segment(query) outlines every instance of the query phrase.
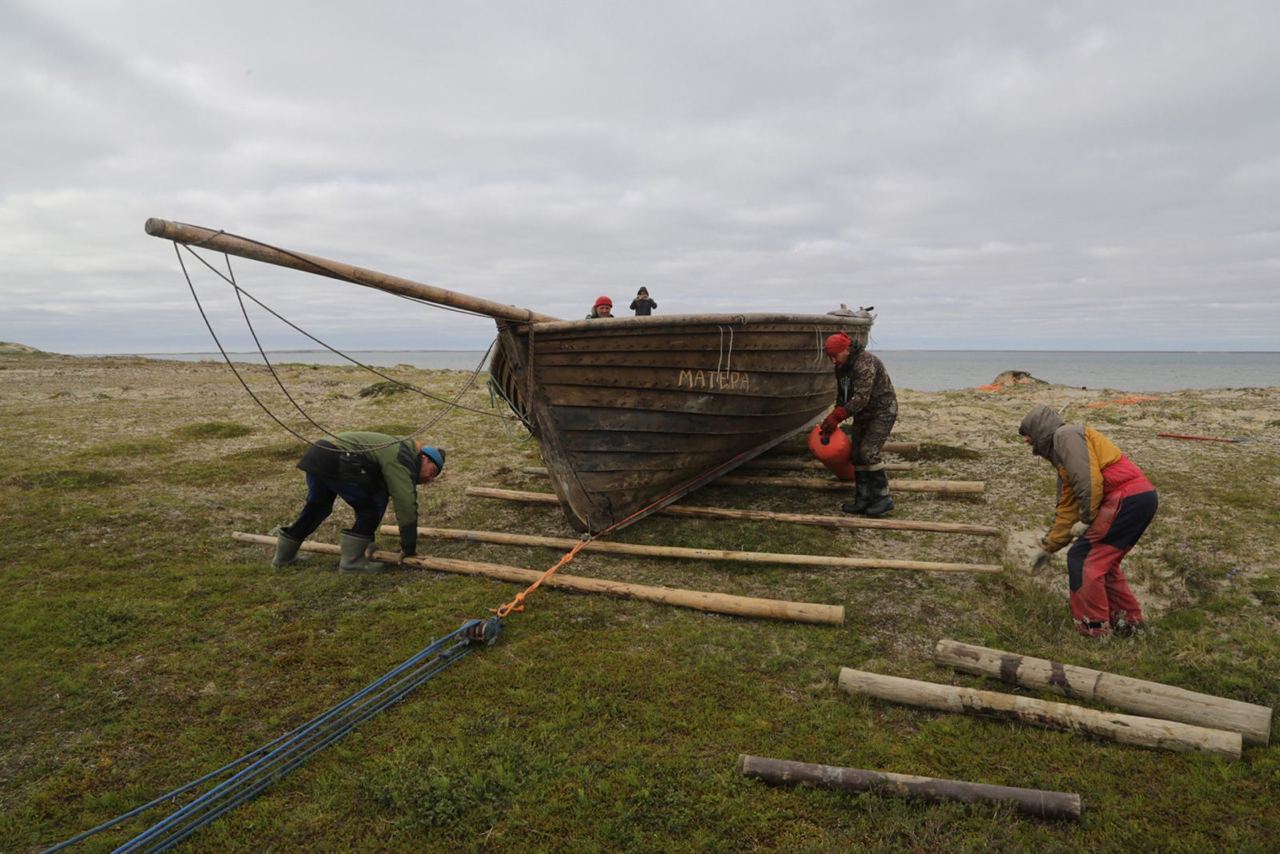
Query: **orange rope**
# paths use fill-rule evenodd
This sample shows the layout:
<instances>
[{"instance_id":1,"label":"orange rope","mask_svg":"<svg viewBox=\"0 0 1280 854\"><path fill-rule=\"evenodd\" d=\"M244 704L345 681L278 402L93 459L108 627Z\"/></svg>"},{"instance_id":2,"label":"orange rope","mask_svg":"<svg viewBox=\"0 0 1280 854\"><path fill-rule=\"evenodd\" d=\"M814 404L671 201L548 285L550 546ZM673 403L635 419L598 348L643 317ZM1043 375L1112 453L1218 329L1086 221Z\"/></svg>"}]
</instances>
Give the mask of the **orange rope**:
<instances>
[{"instance_id":1,"label":"orange rope","mask_svg":"<svg viewBox=\"0 0 1280 854\"><path fill-rule=\"evenodd\" d=\"M555 564L548 569L523 591L508 603L490 611L502 619L514 612L523 612L525 599L535 591L561 568L571 562L584 547L595 540L605 536L622 527L638 517L646 514L655 507L660 505L674 494L685 488L687 482L673 488L650 504L594 534L589 534L578 543ZM747 456L745 452L721 464L720 469L727 470Z\"/></svg>"}]
</instances>

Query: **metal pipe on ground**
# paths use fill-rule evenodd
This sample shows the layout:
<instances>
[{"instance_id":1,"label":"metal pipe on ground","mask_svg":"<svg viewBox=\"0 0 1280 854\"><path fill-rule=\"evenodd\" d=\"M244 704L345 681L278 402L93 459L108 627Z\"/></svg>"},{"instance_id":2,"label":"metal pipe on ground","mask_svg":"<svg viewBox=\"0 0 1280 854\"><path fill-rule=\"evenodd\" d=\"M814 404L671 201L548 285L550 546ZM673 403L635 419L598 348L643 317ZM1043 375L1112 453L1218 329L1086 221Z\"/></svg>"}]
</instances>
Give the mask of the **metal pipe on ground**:
<instances>
[{"instance_id":1,"label":"metal pipe on ground","mask_svg":"<svg viewBox=\"0 0 1280 854\"><path fill-rule=\"evenodd\" d=\"M1074 793L987 784L775 759L740 754L736 768L741 775L771 784L792 784L923 800L935 802L958 801L969 803L1009 803L1021 812L1044 818L1078 820L1084 811L1080 795Z\"/></svg>"},{"instance_id":2,"label":"metal pipe on ground","mask_svg":"<svg viewBox=\"0 0 1280 854\"><path fill-rule=\"evenodd\" d=\"M700 591L635 584L569 575L557 574L545 580L542 586L578 592L600 594L729 615L773 619L813 624L842 625L844 621L844 606L776 600ZM542 572L499 564L424 556L401 558L398 552L374 551L372 559L409 567L491 578L523 584L531 584L542 576ZM237 541L268 546L276 545L276 537L234 531L230 536ZM315 553L340 555L340 546L306 541L299 550Z\"/></svg>"},{"instance_id":3,"label":"metal pipe on ground","mask_svg":"<svg viewBox=\"0 0 1280 854\"><path fill-rule=\"evenodd\" d=\"M986 574L1002 572L1003 567L995 565L783 553L749 552L635 544L596 540L586 544L581 551L621 555L748 563L779 564L830 569L884 569ZM516 534L502 532L418 527L419 536L432 538L506 545L529 546L568 550L581 542L577 539ZM399 532L397 526L385 525L379 529L384 534L394 535Z\"/></svg>"},{"instance_id":4,"label":"metal pipe on ground","mask_svg":"<svg viewBox=\"0 0 1280 854\"><path fill-rule=\"evenodd\" d=\"M692 518L708 518L784 522L834 528L901 530L999 537L1002 533L998 528L976 524L861 517L850 515L834 516L777 512L773 511L703 507L673 504L656 511L657 515ZM528 503L555 505L559 502L554 494L481 487L466 487L465 494L469 496Z\"/></svg>"}]
</instances>

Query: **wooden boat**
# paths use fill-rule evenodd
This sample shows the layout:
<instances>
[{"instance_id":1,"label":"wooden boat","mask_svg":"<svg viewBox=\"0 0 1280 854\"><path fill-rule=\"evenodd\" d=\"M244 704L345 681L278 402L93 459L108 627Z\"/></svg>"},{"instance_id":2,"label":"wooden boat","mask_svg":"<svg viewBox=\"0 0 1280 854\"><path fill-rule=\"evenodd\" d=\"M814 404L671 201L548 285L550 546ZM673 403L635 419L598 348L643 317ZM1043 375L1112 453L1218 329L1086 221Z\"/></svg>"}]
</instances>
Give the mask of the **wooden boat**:
<instances>
[{"instance_id":1,"label":"wooden boat","mask_svg":"<svg viewBox=\"0 0 1280 854\"><path fill-rule=\"evenodd\" d=\"M872 321L870 312L843 309L827 314L711 314L565 320L313 256L288 251L215 230L150 218L145 227L151 235L489 315L498 323L499 343L489 369L494 382L539 443L563 511L576 530L596 532L632 523L755 457L813 422L833 404L834 392L831 363L822 350L825 337L841 329L865 345Z\"/></svg>"}]
</instances>

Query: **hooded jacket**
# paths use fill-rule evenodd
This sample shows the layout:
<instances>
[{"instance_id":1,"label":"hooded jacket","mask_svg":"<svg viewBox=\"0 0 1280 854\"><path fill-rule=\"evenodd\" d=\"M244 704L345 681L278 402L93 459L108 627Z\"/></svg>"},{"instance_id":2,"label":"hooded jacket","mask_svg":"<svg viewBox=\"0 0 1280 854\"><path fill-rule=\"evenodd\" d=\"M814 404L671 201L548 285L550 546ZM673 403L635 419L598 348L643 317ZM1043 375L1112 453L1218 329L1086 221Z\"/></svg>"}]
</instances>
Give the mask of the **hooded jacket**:
<instances>
[{"instance_id":1,"label":"hooded jacket","mask_svg":"<svg viewBox=\"0 0 1280 854\"><path fill-rule=\"evenodd\" d=\"M1089 426L1066 424L1058 413L1048 406L1038 405L1021 422L1019 433L1032 440L1033 453L1054 465L1058 473L1058 503L1054 523L1042 542L1043 549L1050 552L1057 551L1071 541L1070 529L1077 520L1091 525L1102 503L1105 491L1139 476L1146 480L1140 469L1128 461L1115 444ZM1129 464L1113 471L1119 476L1104 476L1103 470L1123 461Z\"/></svg>"},{"instance_id":2,"label":"hooded jacket","mask_svg":"<svg viewBox=\"0 0 1280 854\"><path fill-rule=\"evenodd\" d=\"M402 440L390 435L374 432L351 431L336 434L337 444L322 439L306 451L297 466L302 471L337 480L359 484L369 490L389 492L400 531L401 546L405 554L416 554L417 521L418 513L416 487L420 478L421 460L417 444L411 439Z\"/></svg>"}]
</instances>

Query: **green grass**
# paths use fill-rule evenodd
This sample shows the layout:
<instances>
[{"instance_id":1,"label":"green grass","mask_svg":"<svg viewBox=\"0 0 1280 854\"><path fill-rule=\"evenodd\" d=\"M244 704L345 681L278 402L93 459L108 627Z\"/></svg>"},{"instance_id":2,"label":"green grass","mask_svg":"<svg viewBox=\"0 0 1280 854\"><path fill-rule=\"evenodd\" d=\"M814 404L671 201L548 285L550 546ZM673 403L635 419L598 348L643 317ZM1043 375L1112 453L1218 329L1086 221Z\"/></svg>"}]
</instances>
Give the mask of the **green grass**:
<instances>
[{"instance_id":1,"label":"green grass","mask_svg":"<svg viewBox=\"0 0 1280 854\"><path fill-rule=\"evenodd\" d=\"M927 658L937 638L952 637L1273 706L1280 697L1276 507L1273 496L1280 460L1269 445L1170 445L1148 440L1166 410L1199 425L1211 406L1237 434L1231 400L1176 398L1116 418L1114 437L1161 486L1161 515L1125 565L1153 610L1155 633L1140 640L1093 643L1071 632L1062 560L1033 575L991 538L650 518L616 535L619 541L713 548L1004 563L1004 575L982 577L580 556L565 573L846 606L846 625L828 627L750 620L549 590L536 593L494 646L478 652L192 839L186 850L955 850L1268 850L1280 833L1280 748L1248 748L1243 761L1136 748L1005 722L919 710L843 694L834 683L841 666L1005 691L1014 689L937 668ZM31 441L0 445L7 500L0 507L0 642L0 850L40 850L217 767L325 710L460 623L512 598L518 587L492 580L407 570L364 577L336 573L332 557L273 571L267 550L230 541L230 530L262 531L295 515L303 496L299 445L269 422L220 367L97 361L108 376L81 380L62 357L31 359L23 367L50 367L40 397L19 399L0 371L0 421ZM903 396L899 438L924 440L918 476L987 481L987 494L975 501L902 494L897 515L994 524L1015 533L1047 524L1055 475L1021 448L1012 429L1028 402L957 394ZM559 511L466 498L468 484L547 490L547 482L518 472L538 462L536 446L512 444L495 420L457 411L422 438L450 450L446 477L419 492L422 524L571 536ZM738 753L1082 793L1087 813L1079 825L1028 819L1005 807L913 803L874 796L766 786L735 774ZM416 396L360 399L366 376L350 368L280 367L310 413L338 428L410 433L440 409ZM826 492L706 488L687 503L831 514L839 499ZM543 569L559 556L548 550L422 540L421 552ZM76 407L97 389L172 384L173 395ZM971 434L949 435L918 414L954 406L976 407ZM447 397L465 375L419 371L408 381ZM157 811L81 848L107 851L164 814ZM341 506L316 537L333 543L351 515ZM463 402L488 405L480 391Z\"/></svg>"}]
</instances>

